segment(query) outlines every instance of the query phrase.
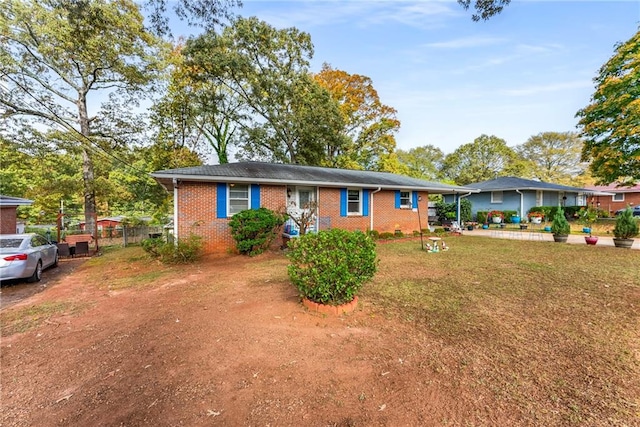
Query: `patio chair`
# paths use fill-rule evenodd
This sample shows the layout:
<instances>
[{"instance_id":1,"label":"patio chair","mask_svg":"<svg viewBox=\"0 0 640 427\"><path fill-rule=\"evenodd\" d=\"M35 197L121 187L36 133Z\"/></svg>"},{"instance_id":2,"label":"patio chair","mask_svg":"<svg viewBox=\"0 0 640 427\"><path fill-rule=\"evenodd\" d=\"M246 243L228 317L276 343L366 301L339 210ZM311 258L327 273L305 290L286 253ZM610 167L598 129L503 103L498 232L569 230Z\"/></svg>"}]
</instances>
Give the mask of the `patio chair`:
<instances>
[{"instance_id":1,"label":"patio chair","mask_svg":"<svg viewBox=\"0 0 640 427\"><path fill-rule=\"evenodd\" d=\"M68 243L57 243L59 257L71 257L71 255L70 248Z\"/></svg>"},{"instance_id":2,"label":"patio chair","mask_svg":"<svg viewBox=\"0 0 640 427\"><path fill-rule=\"evenodd\" d=\"M86 242L77 242L75 248L75 255L78 256L82 255L83 256L88 256L89 254L89 243L85 241Z\"/></svg>"}]
</instances>

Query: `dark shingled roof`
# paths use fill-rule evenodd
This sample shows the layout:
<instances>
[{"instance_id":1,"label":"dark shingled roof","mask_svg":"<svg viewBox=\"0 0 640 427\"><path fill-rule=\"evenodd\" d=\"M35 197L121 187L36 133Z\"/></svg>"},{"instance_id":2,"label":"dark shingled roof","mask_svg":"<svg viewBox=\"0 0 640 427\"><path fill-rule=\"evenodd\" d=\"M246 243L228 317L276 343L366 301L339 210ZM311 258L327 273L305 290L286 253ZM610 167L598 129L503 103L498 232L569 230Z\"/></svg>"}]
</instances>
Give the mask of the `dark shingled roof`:
<instances>
[{"instance_id":1,"label":"dark shingled roof","mask_svg":"<svg viewBox=\"0 0 640 427\"><path fill-rule=\"evenodd\" d=\"M0 206L29 206L33 204L33 201L28 199L20 198L11 196L1 195L0 196Z\"/></svg>"},{"instance_id":2,"label":"dark shingled roof","mask_svg":"<svg viewBox=\"0 0 640 427\"><path fill-rule=\"evenodd\" d=\"M468 187L480 189L482 191L497 191L520 190L544 190L589 193L593 193L593 190L556 184L526 179L514 177L500 177L495 179L471 184L468 185Z\"/></svg>"},{"instance_id":3,"label":"dark shingled roof","mask_svg":"<svg viewBox=\"0 0 640 427\"><path fill-rule=\"evenodd\" d=\"M468 187L455 186L408 177L390 173L340 169L289 164L279 164L260 162L241 162L219 165L208 165L158 171L150 174L167 188L171 188L173 178L185 181L226 182L245 182L288 185L308 185L328 187L343 187L347 186L368 187L380 187L384 189L404 189L421 190L437 193L468 192L474 190Z\"/></svg>"}]
</instances>

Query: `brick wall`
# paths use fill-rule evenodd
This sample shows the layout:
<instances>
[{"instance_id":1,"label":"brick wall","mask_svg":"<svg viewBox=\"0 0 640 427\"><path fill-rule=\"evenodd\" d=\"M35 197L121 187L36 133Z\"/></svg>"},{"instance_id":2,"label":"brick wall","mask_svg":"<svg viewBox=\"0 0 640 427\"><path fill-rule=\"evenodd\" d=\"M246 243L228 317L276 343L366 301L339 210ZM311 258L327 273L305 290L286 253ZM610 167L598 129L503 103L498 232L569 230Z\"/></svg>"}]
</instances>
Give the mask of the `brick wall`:
<instances>
[{"instance_id":1,"label":"brick wall","mask_svg":"<svg viewBox=\"0 0 640 427\"><path fill-rule=\"evenodd\" d=\"M216 207L217 199L216 184L182 182L178 191L178 222L179 228L178 233L180 238L186 238L191 232L202 237L206 252L225 252L234 248L235 244L231 236L228 218L216 218ZM369 213L373 213L374 223L373 229L382 232L393 232L399 230L406 234L419 230L418 213L410 209L395 209L395 191L381 191L373 195L373 207ZM365 231L370 230L371 216L354 216L340 217L340 188L321 188L318 197L318 216L320 229L336 228ZM260 206L276 211L284 212L286 204L286 185L260 185ZM423 228L427 228L427 193L418 193L423 198L419 205ZM274 243L274 247L283 245L280 234Z\"/></svg>"},{"instance_id":2,"label":"brick wall","mask_svg":"<svg viewBox=\"0 0 640 427\"><path fill-rule=\"evenodd\" d=\"M9 206L0 208L0 234L15 234L17 225L16 220L16 207Z\"/></svg>"},{"instance_id":3,"label":"brick wall","mask_svg":"<svg viewBox=\"0 0 640 427\"><path fill-rule=\"evenodd\" d=\"M613 201L613 196L596 196L595 199L596 202L600 202L600 208L613 214L616 210L623 209L629 206L629 205L636 206L640 204L640 192L629 192L624 194L624 201ZM587 201L591 204L591 198ZM608 191L613 191L611 190L605 190Z\"/></svg>"}]
</instances>

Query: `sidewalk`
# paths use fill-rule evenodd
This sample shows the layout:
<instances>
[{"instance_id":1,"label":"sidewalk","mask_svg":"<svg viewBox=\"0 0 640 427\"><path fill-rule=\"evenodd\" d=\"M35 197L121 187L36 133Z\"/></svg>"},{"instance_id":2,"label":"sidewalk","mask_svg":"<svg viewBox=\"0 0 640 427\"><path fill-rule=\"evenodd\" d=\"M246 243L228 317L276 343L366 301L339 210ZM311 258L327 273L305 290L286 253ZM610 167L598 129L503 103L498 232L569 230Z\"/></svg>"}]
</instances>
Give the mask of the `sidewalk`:
<instances>
[{"instance_id":1,"label":"sidewalk","mask_svg":"<svg viewBox=\"0 0 640 427\"><path fill-rule=\"evenodd\" d=\"M464 229L462 234L466 236L472 236L498 238L509 239L535 241L546 241L553 242L553 236L550 232L545 232L541 230L521 231L513 229L475 229L471 231ZM581 235L575 234L568 235L567 243L572 244L578 244L587 245L584 238L586 234ZM613 236L598 236L598 241L596 246L614 246L613 240ZM640 238L635 238L632 249L640 250Z\"/></svg>"}]
</instances>

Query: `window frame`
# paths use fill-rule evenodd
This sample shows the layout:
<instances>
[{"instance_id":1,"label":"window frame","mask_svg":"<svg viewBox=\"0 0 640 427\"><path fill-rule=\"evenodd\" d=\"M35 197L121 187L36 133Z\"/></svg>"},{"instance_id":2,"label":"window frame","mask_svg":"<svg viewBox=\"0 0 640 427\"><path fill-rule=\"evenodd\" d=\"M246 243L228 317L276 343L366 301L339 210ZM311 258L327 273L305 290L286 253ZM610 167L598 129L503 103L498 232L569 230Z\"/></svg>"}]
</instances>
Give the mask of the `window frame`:
<instances>
[{"instance_id":1,"label":"window frame","mask_svg":"<svg viewBox=\"0 0 640 427\"><path fill-rule=\"evenodd\" d=\"M614 195L612 197L612 202L624 202L625 200L625 193L614 193ZM621 196L621 199L616 198L617 196Z\"/></svg>"},{"instance_id":2,"label":"window frame","mask_svg":"<svg viewBox=\"0 0 640 427\"><path fill-rule=\"evenodd\" d=\"M229 183L227 186L227 217L231 217L237 213L243 210L247 210L251 208L251 185L243 183ZM246 199L242 198L232 198L231 194L232 190L237 190L238 187L246 187L246 193L247 195ZM241 209L236 212L232 212L232 201L239 201L246 200L246 208Z\"/></svg>"},{"instance_id":3,"label":"window frame","mask_svg":"<svg viewBox=\"0 0 640 427\"><path fill-rule=\"evenodd\" d=\"M400 208L403 209L411 209L412 207L413 193L414 192L409 190L407 191L400 190ZM407 193L407 198L403 197L403 193ZM403 203L404 198L405 200L406 198L407 203Z\"/></svg>"},{"instance_id":4,"label":"window frame","mask_svg":"<svg viewBox=\"0 0 640 427\"><path fill-rule=\"evenodd\" d=\"M500 204L502 204L504 200L504 191L491 191L491 203ZM499 195L500 197L498 198L497 196Z\"/></svg>"},{"instance_id":5,"label":"window frame","mask_svg":"<svg viewBox=\"0 0 640 427\"><path fill-rule=\"evenodd\" d=\"M351 188L347 188L347 197L346 204L347 216L362 216L363 208L363 193L362 189ZM350 199L350 192L358 192L358 201L357 199L358 206L358 211L356 212L350 210L351 205L352 201Z\"/></svg>"}]
</instances>

